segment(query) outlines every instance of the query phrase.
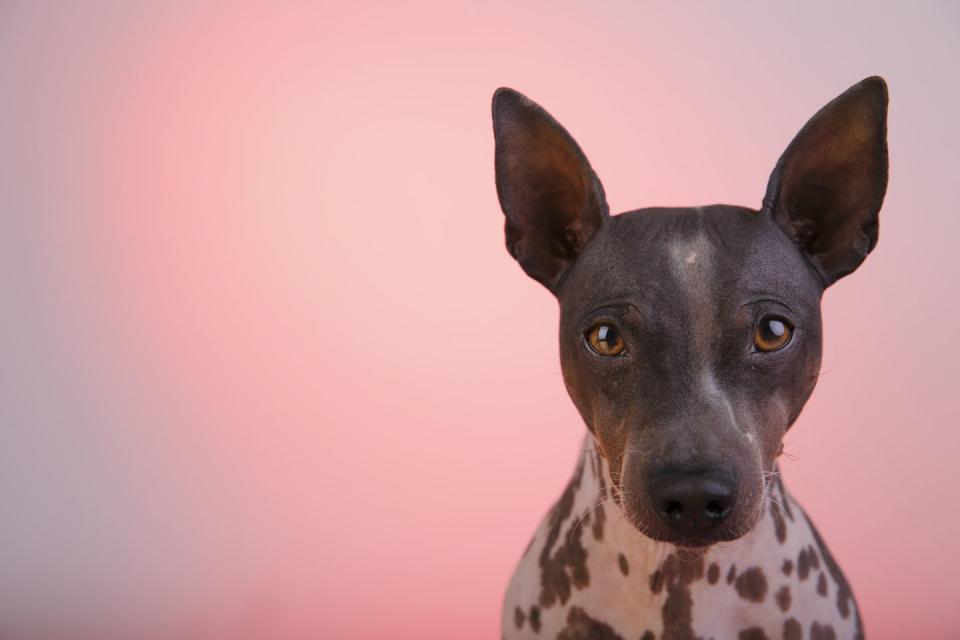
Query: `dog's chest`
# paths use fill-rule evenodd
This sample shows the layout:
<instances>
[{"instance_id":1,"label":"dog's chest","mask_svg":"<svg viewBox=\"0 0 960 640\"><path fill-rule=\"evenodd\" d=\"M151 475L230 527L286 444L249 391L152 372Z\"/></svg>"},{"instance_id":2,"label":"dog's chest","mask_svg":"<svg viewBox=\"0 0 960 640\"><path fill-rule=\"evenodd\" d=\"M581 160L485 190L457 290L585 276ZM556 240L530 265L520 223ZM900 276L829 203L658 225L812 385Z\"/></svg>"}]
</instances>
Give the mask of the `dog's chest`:
<instances>
[{"instance_id":1,"label":"dog's chest","mask_svg":"<svg viewBox=\"0 0 960 640\"><path fill-rule=\"evenodd\" d=\"M767 510L753 532L734 542L721 544L696 555L644 538L624 519L597 463L589 461L581 465L564 494L540 526L513 577L506 596L503 620L503 638L613 639L636 640L705 638L784 639L861 638L855 603L842 575L799 507L775 483Z\"/></svg>"}]
</instances>

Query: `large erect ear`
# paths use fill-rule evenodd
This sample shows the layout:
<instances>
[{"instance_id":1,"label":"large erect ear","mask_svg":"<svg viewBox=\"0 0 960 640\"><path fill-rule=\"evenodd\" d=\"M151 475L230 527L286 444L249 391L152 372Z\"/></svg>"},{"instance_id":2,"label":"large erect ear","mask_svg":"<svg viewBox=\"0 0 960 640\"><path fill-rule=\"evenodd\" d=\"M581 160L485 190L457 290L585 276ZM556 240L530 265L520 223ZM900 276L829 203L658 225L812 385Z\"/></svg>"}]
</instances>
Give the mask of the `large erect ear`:
<instances>
[{"instance_id":1,"label":"large erect ear","mask_svg":"<svg viewBox=\"0 0 960 640\"><path fill-rule=\"evenodd\" d=\"M764 200L764 208L802 249L820 274L826 287L855 270L876 244L878 235L878 215L885 193L888 174L888 161L886 139L887 88L883 79L875 76L861 81L823 107L803 128L789 145L772 173Z\"/></svg>"},{"instance_id":2,"label":"large erect ear","mask_svg":"<svg viewBox=\"0 0 960 640\"><path fill-rule=\"evenodd\" d=\"M492 107L495 139L495 162L497 191L506 220L505 230L508 250L528 274L555 293L561 278L609 214L602 186L580 148L566 130L542 108L518 92L502 87L494 94Z\"/></svg>"}]
</instances>

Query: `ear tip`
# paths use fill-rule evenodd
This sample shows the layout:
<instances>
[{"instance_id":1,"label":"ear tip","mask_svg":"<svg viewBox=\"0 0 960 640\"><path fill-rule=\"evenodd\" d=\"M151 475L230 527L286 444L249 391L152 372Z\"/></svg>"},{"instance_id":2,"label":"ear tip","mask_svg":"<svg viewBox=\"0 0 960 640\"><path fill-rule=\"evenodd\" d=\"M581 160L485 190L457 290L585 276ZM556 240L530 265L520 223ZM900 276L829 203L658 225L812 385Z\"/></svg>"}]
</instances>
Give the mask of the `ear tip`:
<instances>
[{"instance_id":1,"label":"ear tip","mask_svg":"<svg viewBox=\"0 0 960 640\"><path fill-rule=\"evenodd\" d=\"M531 100L521 93L509 87L501 86L494 92L492 100L492 111L495 117L501 112L505 110L514 109L518 107L528 107L533 105Z\"/></svg>"},{"instance_id":2,"label":"ear tip","mask_svg":"<svg viewBox=\"0 0 960 640\"><path fill-rule=\"evenodd\" d=\"M888 86L884 78L878 75L874 75L864 79L853 87L859 92L868 92L877 98L885 107L889 100Z\"/></svg>"},{"instance_id":3,"label":"ear tip","mask_svg":"<svg viewBox=\"0 0 960 640\"><path fill-rule=\"evenodd\" d=\"M495 111L499 104L500 105L506 104L508 102L516 102L520 94L515 90L509 87L501 86L494 91L492 102Z\"/></svg>"}]
</instances>

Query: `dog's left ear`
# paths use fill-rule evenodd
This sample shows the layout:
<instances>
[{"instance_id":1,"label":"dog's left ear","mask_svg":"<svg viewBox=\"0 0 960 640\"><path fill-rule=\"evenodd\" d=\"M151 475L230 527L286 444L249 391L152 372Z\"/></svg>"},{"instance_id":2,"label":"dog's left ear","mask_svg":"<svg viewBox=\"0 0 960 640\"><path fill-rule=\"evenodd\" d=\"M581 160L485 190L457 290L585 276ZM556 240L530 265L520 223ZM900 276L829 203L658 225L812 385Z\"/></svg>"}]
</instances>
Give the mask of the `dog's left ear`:
<instances>
[{"instance_id":1,"label":"dog's left ear","mask_svg":"<svg viewBox=\"0 0 960 640\"><path fill-rule=\"evenodd\" d=\"M883 78L875 76L861 81L829 103L810 119L784 152L771 176L762 207L802 249L828 286L857 268L876 244L878 235L878 214L885 194L888 175L888 159L886 139L887 88Z\"/></svg>"},{"instance_id":2,"label":"dog's left ear","mask_svg":"<svg viewBox=\"0 0 960 640\"><path fill-rule=\"evenodd\" d=\"M512 89L499 88L494 95L492 107L495 139L495 164L497 192L506 219L505 230L508 250L528 274L556 294L560 280L609 214L603 188L581 149L567 131L540 106Z\"/></svg>"}]
</instances>

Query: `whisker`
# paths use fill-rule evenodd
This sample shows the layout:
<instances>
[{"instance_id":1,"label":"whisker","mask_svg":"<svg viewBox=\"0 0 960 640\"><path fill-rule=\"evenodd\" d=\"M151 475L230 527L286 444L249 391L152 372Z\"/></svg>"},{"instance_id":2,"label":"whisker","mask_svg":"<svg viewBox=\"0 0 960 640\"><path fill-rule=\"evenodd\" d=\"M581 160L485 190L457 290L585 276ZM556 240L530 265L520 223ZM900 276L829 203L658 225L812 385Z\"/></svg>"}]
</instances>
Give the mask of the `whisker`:
<instances>
[{"instance_id":1,"label":"whisker","mask_svg":"<svg viewBox=\"0 0 960 640\"><path fill-rule=\"evenodd\" d=\"M800 460L798 456L792 453L787 451L784 449L780 454L784 456L795 462L795 461Z\"/></svg>"}]
</instances>

